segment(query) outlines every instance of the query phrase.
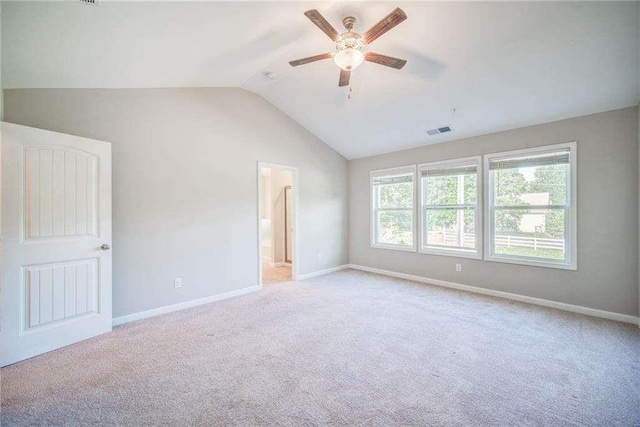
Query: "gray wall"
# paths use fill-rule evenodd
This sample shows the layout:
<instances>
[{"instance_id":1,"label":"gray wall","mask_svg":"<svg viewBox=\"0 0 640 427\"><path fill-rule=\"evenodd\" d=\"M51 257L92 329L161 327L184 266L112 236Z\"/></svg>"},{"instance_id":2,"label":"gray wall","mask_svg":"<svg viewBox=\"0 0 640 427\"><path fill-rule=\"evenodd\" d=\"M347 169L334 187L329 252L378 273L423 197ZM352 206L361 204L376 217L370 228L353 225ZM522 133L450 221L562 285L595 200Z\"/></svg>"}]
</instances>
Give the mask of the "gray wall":
<instances>
[{"instance_id":1,"label":"gray wall","mask_svg":"<svg viewBox=\"0 0 640 427\"><path fill-rule=\"evenodd\" d=\"M348 262L347 160L260 97L241 89L148 89L96 90L70 89L5 90L5 121L113 142L113 279L114 317L248 287L258 284L257 161L263 161L298 166L300 183L299 256L300 275L344 264ZM173 277L184 277L183 289L173 289Z\"/></svg>"},{"instance_id":2,"label":"gray wall","mask_svg":"<svg viewBox=\"0 0 640 427\"><path fill-rule=\"evenodd\" d=\"M435 145L349 161L350 247L350 263L540 298L630 315L638 314L638 231L639 206L638 175L638 107L625 109ZM571 271L441 256L370 248L369 194L369 171L376 169L450 159L565 142L577 141L578 150L578 271ZM463 263L462 273L455 273L455 263Z\"/></svg>"}]
</instances>

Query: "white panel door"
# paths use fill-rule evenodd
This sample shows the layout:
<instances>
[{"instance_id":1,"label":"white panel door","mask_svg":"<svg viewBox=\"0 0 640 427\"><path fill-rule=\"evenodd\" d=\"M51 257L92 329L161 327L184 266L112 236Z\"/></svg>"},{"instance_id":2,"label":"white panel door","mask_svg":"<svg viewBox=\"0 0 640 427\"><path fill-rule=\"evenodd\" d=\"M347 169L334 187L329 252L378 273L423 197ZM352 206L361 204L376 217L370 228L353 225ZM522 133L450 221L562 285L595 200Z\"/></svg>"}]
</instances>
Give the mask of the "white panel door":
<instances>
[{"instance_id":1,"label":"white panel door","mask_svg":"<svg viewBox=\"0 0 640 427\"><path fill-rule=\"evenodd\" d=\"M2 367L109 331L112 323L111 290L112 260L111 249L111 145L105 142L1 122L2 168Z\"/></svg>"}]
</instances>

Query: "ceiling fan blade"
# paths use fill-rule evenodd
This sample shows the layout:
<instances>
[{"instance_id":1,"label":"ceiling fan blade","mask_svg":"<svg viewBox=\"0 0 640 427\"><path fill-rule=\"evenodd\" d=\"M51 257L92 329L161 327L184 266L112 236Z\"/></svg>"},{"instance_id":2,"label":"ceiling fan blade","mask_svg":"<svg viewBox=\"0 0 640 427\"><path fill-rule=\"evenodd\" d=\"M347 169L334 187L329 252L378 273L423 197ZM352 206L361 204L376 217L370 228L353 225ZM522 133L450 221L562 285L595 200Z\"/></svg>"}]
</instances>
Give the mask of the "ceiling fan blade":
<instances>
[{"instance_id":1,"label":"ceiling fan blade","mask_svg":"<svg viewBox=\"0 0 640 427\"><path fill-rule=\"evenodd\" d=\"M313 9L305 12L304 14L319 28L326 34L334 41L337 41L339 38L339 34L331 25L317 10Z\"/></svg>"},{"instance_id":2,"label":"ceiling fan blade","mask_svg":"<svg viewBox=\"0 0 640 427\"><path fill-rule=\"evenodd\" d=\"M368 52L365 57L365 61L371 62L390 67L397 69L402 69L407 62L406 60L396 58L392 57L371 52Z\"/></svg>"},{"instance_id":3,"label":"ceiling fan blade","mask_svg":"<svg viewBox=\"0 0 640 427\"><path fill-rule=\"evenodd\" d=\"M398 7L371 28L364 34L363 38L366 43L369 44L382 35L396 26L402 22L407 19L407 14L399 8Z\"/></svg>"},{"instance_id":4,"label":"ceiling fan blade","mask_svg":"<svg viewBox=\"0 0 640 427\"><path fill-rule=\"evenodd\" d=\"M340 74L339 83L339 87L348 86L349 84L351 71L349 71L341 69Z\"/></svg>"},{"instance_id":5,"label":"ceiling fan blade","mask_svg":"<svg viewBox=\"0 0 640 427\"><path fill-rule=\"evenodd\" d=\"M323 54L317 55L288 62L293 67L321 60L330 58L334 55L331 53L325 53Z\"/></svg>"}]
</instances>

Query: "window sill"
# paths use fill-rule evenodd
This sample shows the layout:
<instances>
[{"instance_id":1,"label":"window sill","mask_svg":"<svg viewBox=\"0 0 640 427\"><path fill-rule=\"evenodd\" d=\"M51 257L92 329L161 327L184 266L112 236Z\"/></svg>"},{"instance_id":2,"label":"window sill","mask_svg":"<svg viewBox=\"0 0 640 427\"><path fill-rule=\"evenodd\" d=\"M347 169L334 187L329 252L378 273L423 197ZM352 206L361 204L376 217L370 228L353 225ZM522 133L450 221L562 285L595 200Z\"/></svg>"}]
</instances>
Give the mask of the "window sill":
<instances>
[{"instance_id":1,"label":"window sill","mask_svg":"<svg viewBox=\"0 0 640 427\"><path fill-rule=\"evenodd\" d=\"M540 261L525 259L520 259L493 255L491 256L484 256L486 261L514 264L518 265L538 267L557 269L569 270L573 271L577 271L577 267L575 264L553 263L555 262Z\"/></svg>"},{"instance_id":2,"label":"window sill","mask_svg":"<svg viewBox=\"0 0 640 427\"><path fill-rule=\"evenodd\" d=\"M409 252L416 252L416 247L414 246L405 246L386 244L380 244L372 243L370 248L391 250Z\"/></svg>"},{"instance_id":3,"label":"window sill","mask_svg":"<svg viewBox=\"0 0 640 427\"><path fill-rule=\"evenodd\" d=\"M478 252L473 252L453 249L449 250L443 249L428 249L423 248L418 251L421 254L431 255L452 257L472 259L482 260L482 254Z\"/></svg>"}]
</instances>

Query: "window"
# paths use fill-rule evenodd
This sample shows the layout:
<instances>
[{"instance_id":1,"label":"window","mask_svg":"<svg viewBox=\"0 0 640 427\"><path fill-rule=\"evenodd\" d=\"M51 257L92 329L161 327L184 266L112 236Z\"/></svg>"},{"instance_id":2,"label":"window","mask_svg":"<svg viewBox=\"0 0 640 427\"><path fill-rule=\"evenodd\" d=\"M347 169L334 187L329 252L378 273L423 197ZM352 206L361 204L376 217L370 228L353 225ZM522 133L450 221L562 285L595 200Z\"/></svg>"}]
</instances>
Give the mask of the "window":
<instances>
[{"instance_id":1,"label":"window","mask_svg":"<svg viewBox=\"0 0 640 427\"><path fill-rule=\"evenodd\" d=\"M415 166L375 171L371 171L372 225L371 235L373 247L402 250L415 251L415 241L414 232L415 228L414 209L414 186Z\"/></svg>"},{"instance_id":2,"label":"window","mask_svg":"<svg viewBox=\"0 0 640 427\"><path fill-rule=\"evenodd\" d=\"M491 155L485 157L485 173L487 177L487 226L486 259L496 261L576 270L576 143L558 145Z\"/></svg>"},{"instance_id":3,"label":"window","mask_svg":"<svg viewBox=\"0 0 640 427\"><path fill-rule=\"evenodd\" d=\"M481 258L482 236L482 224L480 214L479 168L480 157L473 158L425 164L419 166L420 178L420 237L420 252L425 253L477 258Z\"/></svg>"}]
</instances>

